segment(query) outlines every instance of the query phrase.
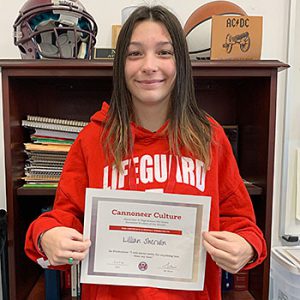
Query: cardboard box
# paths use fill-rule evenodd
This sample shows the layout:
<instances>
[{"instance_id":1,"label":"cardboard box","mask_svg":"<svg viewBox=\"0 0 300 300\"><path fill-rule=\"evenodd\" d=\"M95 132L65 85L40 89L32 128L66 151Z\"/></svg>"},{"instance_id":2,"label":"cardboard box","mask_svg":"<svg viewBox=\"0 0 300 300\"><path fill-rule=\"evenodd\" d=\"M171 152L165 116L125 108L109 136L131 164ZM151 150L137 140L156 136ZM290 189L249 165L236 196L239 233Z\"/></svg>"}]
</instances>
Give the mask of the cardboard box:
<instances>
[{"instance_id":1,"label":"cardboard box","mask_svg":"<svg viewBox=\"0 0 300 300\"><path fill-rule=\"evenodd\" d=\"M216 15L212 17L211 55L211 60L260 60L262 43L262 16L222 16Z\"/></svg>"},{"instance_id":2,"label":"cardboard box","mask_svg":"<svg viewBox=\"0 0 300 300\"><path fill-rule=\"evenodd\" d=\"M118 37L121 29L121 25L112 25L112 43L111 45L114 50L116 47Z\"/></svg>"}]
</instances>

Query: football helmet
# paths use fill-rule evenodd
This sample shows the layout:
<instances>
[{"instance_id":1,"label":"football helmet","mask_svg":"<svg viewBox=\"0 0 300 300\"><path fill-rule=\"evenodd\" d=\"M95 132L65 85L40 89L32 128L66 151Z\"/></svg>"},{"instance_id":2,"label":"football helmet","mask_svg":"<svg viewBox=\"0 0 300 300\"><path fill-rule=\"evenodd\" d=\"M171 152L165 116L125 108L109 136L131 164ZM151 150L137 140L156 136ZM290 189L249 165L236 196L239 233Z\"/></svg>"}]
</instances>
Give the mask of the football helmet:
<instances>
[{"instance_id":1,"label":"football helmet","mask_svg":"<svg viewBox=\"0 0 300 300\"><path fill-rule=\"evenodd\" d=\"M97 26L93 18L85 9L79 0L27 0L20 10L17 18L14 24L14 44L18 46L22 59L64 58L62 59L87 59L91 58L92 50L96 42Z\"/></svg>"}]
</instances>

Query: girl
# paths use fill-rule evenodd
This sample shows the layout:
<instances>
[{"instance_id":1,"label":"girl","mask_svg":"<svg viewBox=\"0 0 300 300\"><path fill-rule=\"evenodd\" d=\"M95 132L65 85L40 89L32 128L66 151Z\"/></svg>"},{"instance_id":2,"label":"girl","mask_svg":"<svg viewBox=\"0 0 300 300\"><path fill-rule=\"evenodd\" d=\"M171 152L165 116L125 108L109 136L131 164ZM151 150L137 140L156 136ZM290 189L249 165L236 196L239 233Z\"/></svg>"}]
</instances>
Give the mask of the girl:
<instances>
[{"instance_id":1,"label":"girl","mask_svg":"<svg viewBox=\"0 0 300 300\"><path fill-rule=\"evenodd\" d=\"M88 252L91 241L83 239L82 232L85 192L86 187L134 190L143 191L153 189L168 193L212 196L209 230L203 236L203 243L208 253L206 265L205 286L203 291L185 291L125 286L101 285L82 285L82 299L130 299L173 299L221 299L220 268L233 273L243 268L249 269L261 263L266 255L266 246L261 232L256 225L251 201L239 173L230 145L222 128L219 124L200 109L195 98L191 66L185 39L180 23L174 15L161 6L146 7L142 6L134 11L123 26L117 44L113 78L114 86L110 105L104 103L101 110L92 117L89 125L84 128L73 145L67 158L57 191L53 210L42 215L32 223L27 233L25 251L30 258L49 268L65 269L72 260L76 263L84 259ZM159 168L164 175L159 178L149 175L150 170L155 173L155 168ZM116 177L116 170L123 175L124 181L111 180ZM196 180L201 174L201 184Z\"/></svg>"}]
</instances>

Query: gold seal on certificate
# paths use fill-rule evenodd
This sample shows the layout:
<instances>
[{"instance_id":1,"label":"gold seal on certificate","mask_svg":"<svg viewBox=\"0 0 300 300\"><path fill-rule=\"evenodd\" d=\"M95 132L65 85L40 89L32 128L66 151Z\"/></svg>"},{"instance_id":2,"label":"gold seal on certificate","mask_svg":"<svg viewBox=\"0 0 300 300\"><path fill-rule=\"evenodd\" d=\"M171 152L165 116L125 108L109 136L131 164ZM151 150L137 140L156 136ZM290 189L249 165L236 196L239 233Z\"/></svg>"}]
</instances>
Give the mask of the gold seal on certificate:
<instances>
[{"instance_id":1,"label":"gold seal on certificate","mask_svg":"<svg viewBox=\"0 0 300 300\"><path fill-rule=\"evenodd\" d=\"M202 232L208 230L211 197L145 192L98 189L87 188L86 193L84 228L84 236L91 239L92 243L88 256L82 263L81 276L81 282L86 283L153 287L170 289L191 290L202 290L204 283L206 253L202 243Z\"/></svg>"}]
</instances>

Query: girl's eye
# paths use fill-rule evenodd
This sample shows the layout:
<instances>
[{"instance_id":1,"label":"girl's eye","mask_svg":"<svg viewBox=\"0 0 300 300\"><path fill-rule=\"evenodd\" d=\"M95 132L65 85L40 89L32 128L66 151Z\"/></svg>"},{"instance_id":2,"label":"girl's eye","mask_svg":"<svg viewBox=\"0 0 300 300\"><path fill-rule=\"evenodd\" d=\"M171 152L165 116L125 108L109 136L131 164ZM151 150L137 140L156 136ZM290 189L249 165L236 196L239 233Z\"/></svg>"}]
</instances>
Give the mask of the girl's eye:
<instances>
[{"instance_id":1,"label":"girl's eye","mask_svg":"<svg viewBox=\"0 0 300 300\"><path fill-rule=\"evenodd\" d=\"M136 57L141 55L143 54L139 51L129 51L127 55L127 56L132 57Z\"/></svg>"},{"instance_id":2,"label":"girl's eye","mask_svg":"<svg viewBox=\"0 0 300 300\"><path fill-rule=\"evenodd\" d=\"M160 56L165 56L169 57L174 55L174 52L171 50L160 50L159 53Z\"/></svg>"}]
</instances>

